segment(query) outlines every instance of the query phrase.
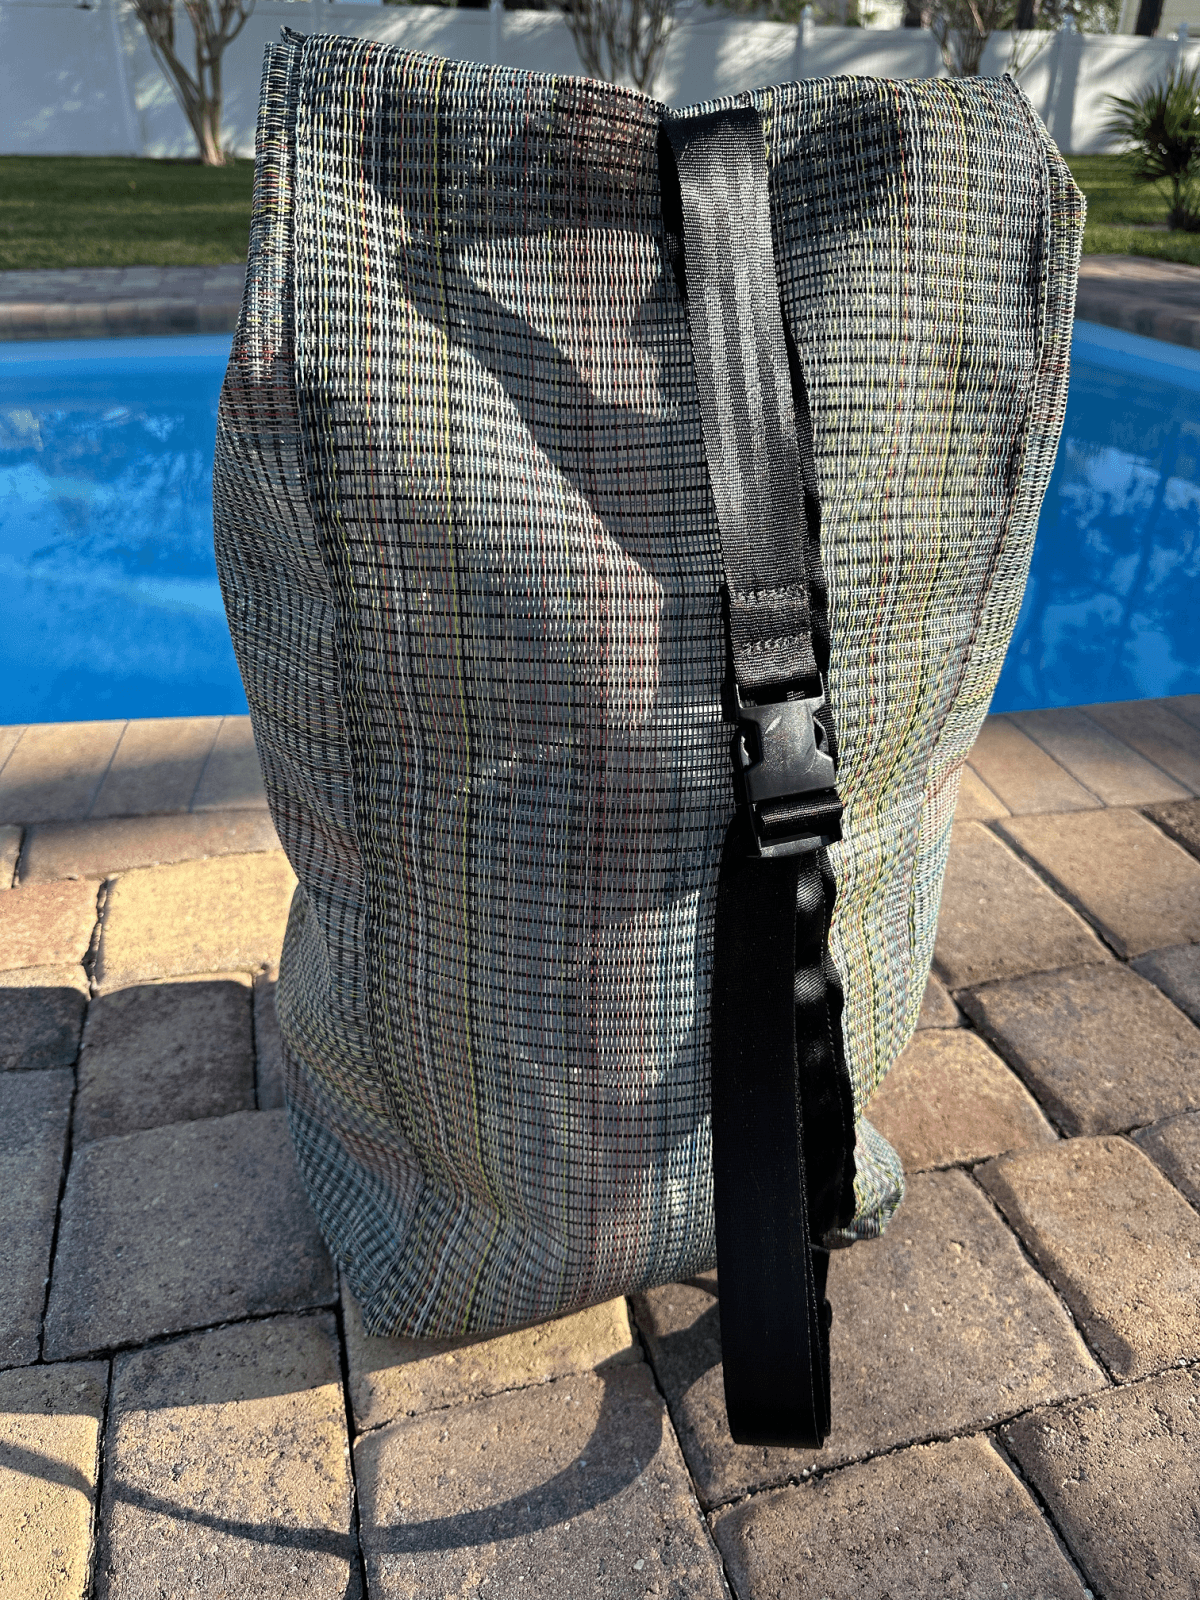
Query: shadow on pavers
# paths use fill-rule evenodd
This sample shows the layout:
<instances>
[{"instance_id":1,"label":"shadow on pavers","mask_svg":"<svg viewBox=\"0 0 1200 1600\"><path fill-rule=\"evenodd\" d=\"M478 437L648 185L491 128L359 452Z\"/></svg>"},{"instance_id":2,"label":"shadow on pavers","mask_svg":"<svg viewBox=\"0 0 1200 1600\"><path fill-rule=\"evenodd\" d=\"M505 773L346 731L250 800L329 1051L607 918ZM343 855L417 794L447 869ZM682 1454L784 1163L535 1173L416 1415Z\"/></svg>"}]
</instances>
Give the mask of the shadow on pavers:
<instances>
[{"instance_id":1,"label":"shadow on pavers","mask_svg":"<svg viewBox=\"0 0 1200 1600\"><path fill-rule=\"evenodd\" d=\"M73 1066L78 1054L87 999L86 984L80 968L77 981L56 980L56 969L35 969L21 981L0 984L0 1071L45 1070ZM39 981L29 982L30 975Z\"/></svg>"},{"instance_id":2,"label":"shadow on pavers","mask_svg":"<svg viewBox=\"0 0 1200 1600\"><path fill-rule=\"evenodd\" d=\"M619 1407L623 1435L619 1466L612 1453L596 1447L615 1422L619 1402L611 1384L620 1382L628 1368L618 1365L607 1371L603 1365L594 1372L606 1387L593 1431L576 1458L542 1485L491 1507L372 1532L373 1556L449 1550L524 1537L592 1512L636 1482L641 1473L640 1464L653 1460L661 1446L663 1413L658 1407L637 1412L633 1435L629 1435L630 1409ZM119 1481L110 1485L109 1494L116 1500L146 1512L265 1546L325 1554L357 1564L357 1542L353 1534L246 1521L181 1507L165 1497L122 1486ZM90 1498L93 1489L76 1470L33 1449L0 1445L0 1465L45 1482L76 1489ZM285 1386L273 1381L247 1391L242 1370L227 1399L257 1399L284 1392ZM358 1594L358 1580L353 1570L345 1597ZM601 1464L585 1472L580 1466L598 1458ZM221 1403L221 1394L206 1395L207 1404Z\"/></svg>"}]
</instances>

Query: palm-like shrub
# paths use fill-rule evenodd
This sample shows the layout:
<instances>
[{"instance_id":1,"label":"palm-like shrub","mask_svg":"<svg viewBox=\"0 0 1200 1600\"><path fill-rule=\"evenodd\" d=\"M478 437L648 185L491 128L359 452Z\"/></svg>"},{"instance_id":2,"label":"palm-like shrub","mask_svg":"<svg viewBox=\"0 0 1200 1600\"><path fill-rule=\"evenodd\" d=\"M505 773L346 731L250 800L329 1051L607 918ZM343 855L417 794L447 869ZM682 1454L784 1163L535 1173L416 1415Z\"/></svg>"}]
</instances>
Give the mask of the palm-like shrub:
<instances>
[{"instance_id":1,"label":"palm-like shrub","mask_svg":"<svg viewBox=\"0 0 1200 1600\"><path fill-rule=\"evenodd\" d=\"M1180 63L1166 79L1130 99L1109 96L1115 108L1107 129L1130 145L1129 158L1134 181L1170 185L1169 228L1200 233L1200 67L1186 73Z\"/></svg>"}]
</instances>

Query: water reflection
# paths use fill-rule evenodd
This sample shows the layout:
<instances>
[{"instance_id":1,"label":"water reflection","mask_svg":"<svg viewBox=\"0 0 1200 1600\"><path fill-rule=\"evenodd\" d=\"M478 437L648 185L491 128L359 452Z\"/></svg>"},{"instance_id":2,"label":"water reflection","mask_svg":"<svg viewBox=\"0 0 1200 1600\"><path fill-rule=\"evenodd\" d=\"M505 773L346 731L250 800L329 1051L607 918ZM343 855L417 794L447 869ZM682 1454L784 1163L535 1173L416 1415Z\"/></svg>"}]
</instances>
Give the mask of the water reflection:
<instances>
[{"instance_id":1,"label":"water reflection","mask_svg":"<svg viewBox=\"0 0 1200 1600\"><path fill-rule=\"evenodd\" d=\"M230 341L220 337L8 346L0 357L0 581L5 621L0 633L0 722L239 712L247 708L226 630L212 553L211 470L217 399ZM1044 508L1026 598L992 708L1010 710L1187 693L1200 689L1200 355L1082 323L1076 333L1070 397L1062 445Z\"/></svg>"},{"instance_id":2,"label":"water reflection","mask_svg":"<svg viewBox=\"0 0 1200 1600\"><path fill-rule=\"evenodd\" d=\"M211 478L217 400L230 341L218 339L120 341L48 347L41 362L27 345L0 363L0 573L7 621L0 635L1 721L233 713L247 709L230 646L213 560Z\"/></svg>"},{"instance_id":3,"label":"water reflection","mask_svg":"<svg viewBox=\"0 0 1200 1600\"><path fill-rule=\"evenodd\" d=\"M1200 689L1200 630L1195 623L1200 600L1200 355L1083 324L1076 333L1068 409L1060 452L1043 509L1025 602L992 709L1014 710L1191 693Z\"/></svg>"}]
</instances>

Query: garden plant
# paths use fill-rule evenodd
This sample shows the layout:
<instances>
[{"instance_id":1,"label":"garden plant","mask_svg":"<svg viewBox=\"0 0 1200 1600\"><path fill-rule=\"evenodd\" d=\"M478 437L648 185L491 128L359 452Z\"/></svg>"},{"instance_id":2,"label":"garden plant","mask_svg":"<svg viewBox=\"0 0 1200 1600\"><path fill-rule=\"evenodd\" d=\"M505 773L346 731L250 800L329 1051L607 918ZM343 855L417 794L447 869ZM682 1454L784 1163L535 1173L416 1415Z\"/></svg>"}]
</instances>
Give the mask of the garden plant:
<instances>
[{"instance_id":1,"label":"garden plant","mask_svg":"<svg viewBox=\"0 0 1200 1600\"><path fill-rule=\"evenodd\" d=\"M1134 183L1162 186L1169 192L1168 228L1200 234L1200 67L1187 72L1179 63L1167 78L1132 98L1110 97L1115 109L1108 129L1125 140L1131 147L1126 158Z\"/></svg>"}]
</instances>

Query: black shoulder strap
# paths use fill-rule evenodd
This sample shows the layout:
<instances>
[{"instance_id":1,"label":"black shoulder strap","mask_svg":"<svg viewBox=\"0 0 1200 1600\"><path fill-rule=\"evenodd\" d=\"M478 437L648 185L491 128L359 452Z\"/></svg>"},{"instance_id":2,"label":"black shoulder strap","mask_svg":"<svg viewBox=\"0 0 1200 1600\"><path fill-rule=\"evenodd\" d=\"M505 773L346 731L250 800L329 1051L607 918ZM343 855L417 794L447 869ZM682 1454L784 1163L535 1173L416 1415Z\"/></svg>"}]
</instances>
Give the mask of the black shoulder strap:
<instances>
[{"instance_id":1,"label":"black shoulder strap","mask_svg":"<svg viewBox=\"0 0 1200 1600\"><path fill-rule=\"evenodd\" d=\"M707 459L720 530L726 585L730 674L725 715L735 726L732 750L738 809L725 841L719 878L712 997L712 1116L714 1185L725 1396L731 1435L740 1443L817 1447L830 1423L826 1233L853 1215L853 1102L842 1050L840 984L827 947L835 889L826 846L840 837L835 735L828 699L829 632L809 410L800 361L781 307L773 253L764 137L758 113L747 106L698 117L665 118L659 143L667 251L687 307Z\"/></svg>"}]
</instances>

